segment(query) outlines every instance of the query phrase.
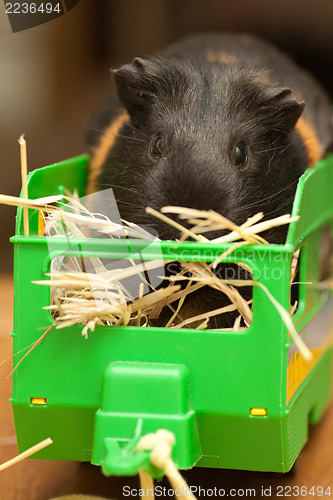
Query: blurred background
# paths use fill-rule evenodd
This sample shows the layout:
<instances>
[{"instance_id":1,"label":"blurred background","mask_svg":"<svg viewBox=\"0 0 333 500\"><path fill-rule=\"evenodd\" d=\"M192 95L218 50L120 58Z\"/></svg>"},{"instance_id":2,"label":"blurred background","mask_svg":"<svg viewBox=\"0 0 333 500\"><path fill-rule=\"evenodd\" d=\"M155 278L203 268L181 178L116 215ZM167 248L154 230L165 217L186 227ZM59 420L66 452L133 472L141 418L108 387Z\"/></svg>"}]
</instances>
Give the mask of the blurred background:
<instances>
[{"instance_id":1,"label":"blurred background","mask_svg":"<svg viewBox=\"0 0 333 500\"><path fill-rule=\"evenodd\" d=\"M84 141L85 129L90 114L103 94L110 86L109 69L130 61L134 57L156 53L167 44L189 33L202 32L236 31L254 33L270 40L288 52L302 65L312 71L327 89L333 99L333 4L331 0L226 0L80 0L77 6L66 14L48 23L35 28L13 34L5 11L4 3L0 3L0 194L18 195L20 190L20 170L18 138L24 132L27 142L29 171L80 154L85 150ZM0 272L12 272L12 249L8 239L14 232L15 209L0 205Z\"/></svg>"}]
</instances>

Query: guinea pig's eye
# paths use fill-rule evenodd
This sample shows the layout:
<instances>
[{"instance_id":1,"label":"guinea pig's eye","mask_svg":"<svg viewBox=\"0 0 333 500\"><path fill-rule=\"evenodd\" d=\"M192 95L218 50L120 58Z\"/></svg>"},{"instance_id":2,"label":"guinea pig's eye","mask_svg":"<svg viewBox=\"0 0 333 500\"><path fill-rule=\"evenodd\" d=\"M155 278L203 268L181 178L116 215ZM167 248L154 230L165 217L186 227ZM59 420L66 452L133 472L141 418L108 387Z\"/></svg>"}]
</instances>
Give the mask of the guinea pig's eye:
<instances>
[{"instance_id":1,"label":"guinea pig's eye","mask_svg":"<svg viewBox=\"0 0 333 500\"><path fill-rule=\"evenodd\" d=\"M162 157L163 154L165 150L165 141L163 136L161 135L160 135L156 137L153 142L150 149L150 152L153 157L158 158Z\"/></svg>"},{"instance_id":2,"label":"guinea pig's eye","mask_svg":"<svg viewBox=\"0 0 333 500\"><path fill-rule=\"evenodd\" d=\"M238 142L235 147L234 156L236 166L240 166L241 167L246 166L246 165L248 161L248 157L247 148L244 142Z\"/></svg>"}]
</instances>

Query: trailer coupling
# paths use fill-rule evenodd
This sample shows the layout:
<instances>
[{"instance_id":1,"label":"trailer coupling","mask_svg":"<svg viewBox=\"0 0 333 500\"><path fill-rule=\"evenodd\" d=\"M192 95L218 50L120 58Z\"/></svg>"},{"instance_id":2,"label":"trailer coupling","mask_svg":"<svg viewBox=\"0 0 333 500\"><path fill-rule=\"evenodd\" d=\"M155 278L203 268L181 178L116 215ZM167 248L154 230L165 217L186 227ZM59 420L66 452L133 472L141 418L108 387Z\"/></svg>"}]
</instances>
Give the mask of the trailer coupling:
<instances>
[{"instance_id":1,"label":"trailer coupling","mask_svg":"<svg viewBox=\"0 0 333 500\"><path fill-rule=\"evenodd\" d=\"M152 477L159 478L163 476L163 471L150 463L150 451L137 451L136 447L142 436L150 433L154 433L161 429L165 429L175 434L175 443L172 450L172 458L179 469L191 469L201 457L201 452L195 412L191 409L190 386L190 373L186 366L178 364L132 362L113 362L106 367L103 379L101 408L95 413L95 423L92 458L92 464L101 465L104 475L135 475L141 470L148 472Z\"/></svg>"}]
</instances>

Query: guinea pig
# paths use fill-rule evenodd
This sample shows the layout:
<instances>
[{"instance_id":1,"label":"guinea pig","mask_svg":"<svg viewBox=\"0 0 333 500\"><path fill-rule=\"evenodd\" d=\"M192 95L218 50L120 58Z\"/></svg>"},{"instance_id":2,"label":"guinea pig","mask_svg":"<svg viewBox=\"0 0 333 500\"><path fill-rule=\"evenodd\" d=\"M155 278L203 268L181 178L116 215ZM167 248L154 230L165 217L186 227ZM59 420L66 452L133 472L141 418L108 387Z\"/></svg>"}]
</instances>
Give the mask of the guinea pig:
<instances>
[{"instance_id":1,"label":"guinea pig","mask_svg":"<svg viewBox=\"0 0 333 500\"><path fill-rule=\"evenodd\" d=\"M158 211L167 204L215 211L238 224L260 211L269 219L291 212L293 200L298 180L307 167L312 166L331 149L333 136L332 117L332 103L319 83L284 54L268 43L249 35L223 34L193 36L172 45L159 55L148 59L135 58L132 62L112 71L115 87L103 101L92 118L87 136L87 143L91 158L87 194L111 187L115 195L121 217L136 224L153 227L161 239L175 239L180 236L176 229L147 214L145 210L148 205ZM201 291L191 298L195 310L213 309L224 305L213 290ZM284 243L286 235L286 225L268 231L264 236L270 243Z\"/></svg>"}]
</instances>

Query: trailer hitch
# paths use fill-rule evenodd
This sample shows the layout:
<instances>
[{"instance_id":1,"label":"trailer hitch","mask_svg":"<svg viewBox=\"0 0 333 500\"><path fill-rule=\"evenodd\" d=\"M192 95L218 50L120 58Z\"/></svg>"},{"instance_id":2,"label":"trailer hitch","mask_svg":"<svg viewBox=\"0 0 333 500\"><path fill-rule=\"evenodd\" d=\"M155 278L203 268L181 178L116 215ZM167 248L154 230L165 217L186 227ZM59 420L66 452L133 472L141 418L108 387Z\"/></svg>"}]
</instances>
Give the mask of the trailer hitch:
<instances>
[{"instance_id":1,"label":"trailer hitch","mask_svg":"<svg viewBox=\"0 0 333 500\"><path fill-rule=\"evenodd\" d=\"M140 470L144 470L157 479L163 476L163 471L150 463L150 451L137 451L136 447L142 436L165 428L175 435L175 443L172 449L172 459L180 469L191 469L201 457L201 450L195 412L191 407L191 398L189 393L190 383L190 374L188 368L181 364L125 362L112 362L105 368L103 379L101 408L95 413L95 423L92 456L92 464L101 465L105 475L136 475Z\"/></svg>"},{"instance_id":2,"label":"trailer hitch","mask_svg":"<svg viewBox=\"0 0 333 500\"><path fill-rule=\"evenodd\" d=\"M104 443L104 457L101 465L103 473L107 476L112 475L124 476L131 475L136 475L141 470L145 470L148 474L156 479L161 479L164 474L163 470L156 467L150 462L150 451L137 451L136 448L142 436L142 427L143 423L142 419L138 419L133 439L129 441L122 441L112 438L105 438Z\"/></svg>"}]
</instances>

